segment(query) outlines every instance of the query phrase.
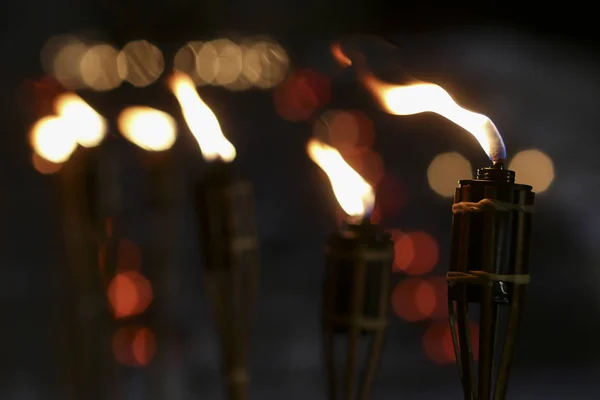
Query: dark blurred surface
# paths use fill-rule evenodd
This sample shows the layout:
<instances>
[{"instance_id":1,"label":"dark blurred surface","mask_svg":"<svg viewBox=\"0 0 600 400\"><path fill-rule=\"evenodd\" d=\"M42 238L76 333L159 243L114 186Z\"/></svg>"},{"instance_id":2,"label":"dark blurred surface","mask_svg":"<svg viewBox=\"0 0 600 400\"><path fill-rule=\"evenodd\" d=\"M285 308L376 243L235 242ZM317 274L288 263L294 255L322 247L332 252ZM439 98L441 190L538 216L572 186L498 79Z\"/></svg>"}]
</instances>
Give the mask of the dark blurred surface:
<instances>
[{"instance_id":1,"label":"dark blurred surface","mask_svg":"<svg viewBox=\"0 0 600 400\"><path fill-rule=\"evenodd\" d=\"M385 228L428 232L439 244L439 261L428 276L442 276L447 269L451 200L436 195L427 184L427 167L440 152L458 151L476 167L486 164L485 155L470 135L437 116L400 117L384 114L360 86L351 71L341 71L331 60L328 41L337 37L365 52L375 73L391 81L400 70L444 86L462 105L490 116L502 133L510 156L524 149L539 148L551 157L556 173L551 187L537 198L533 246L532 282L509 394L510 399L596 399L600 390L600 371L599 266L600 213L597 208L599 164L596 102L600 92L599 63L591 34L593 13L572 4L557 7L547 4L527 10L517 3L432 5L359 1L352 5L317 1L204 2L112 1L77 2L67 1L16 1L1 15L0 68L2 123L2 218L5 227L0 255L0 297L3 320L0 332L0 398L19 400L64 398L59 380L61 301L64 285L57 272L64 260L53 177L39 174L32 167L27 135L32 119L25 86L42 75L39 58L40 47L53 34L93 29L119 45L138 37L153 39L163 49L167 65L183 41L224 36L233 31L273 34L287 50L293 67L317 69L332 81L332 97L325 109L361 109L370 116L375 128L374 149L382 156L386 175L397 181L403 206L380 222ZM276 114L272 91L231 92L218 88L200 89L220 120L224 131L237 148L236 168L254 182L262 247L261 290L253 338L251 398L260 399L324 399L319 320L323 260L322 248L329 233L336 227L336 204L329 187L306 154L305 145L313 130L311 121L288 122ZM201 285L202 277L189 183L197 170L199 153L183 128L174 150L181 162L174 196L177 200L170 321L176 331L165 379L170 399L222 399L217 341ZM412 323L393 316L374 399L458 399L461 395L456 365L435 365L426 355L421 341L430 321ZM145 247L149 243L148 223L151 217L140 187L145 175L130 147L120 146L121 182L125 207L119 223L121 235ZM180 116L177 108L162 85L156 84L140 90L125 86L106 93L82 92L81 96L111 121L124 105L144 103ZM150 378L144 368L123 368L119 375L124 399L147 399ZM406 279L400 272L395 281Z\"/></svg>"}]
</instances>

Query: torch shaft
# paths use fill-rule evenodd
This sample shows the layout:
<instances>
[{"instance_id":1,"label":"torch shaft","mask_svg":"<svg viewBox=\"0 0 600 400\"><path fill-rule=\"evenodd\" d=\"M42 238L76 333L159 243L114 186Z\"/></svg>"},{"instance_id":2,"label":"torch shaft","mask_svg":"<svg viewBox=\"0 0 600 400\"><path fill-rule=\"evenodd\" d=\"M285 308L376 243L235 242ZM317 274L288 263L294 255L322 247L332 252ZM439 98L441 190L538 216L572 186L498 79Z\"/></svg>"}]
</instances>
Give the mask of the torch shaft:
<instances>
[{"instance_id":1,"label":"torch shaft","mask_svg":"<svg viewBox=\"0 0 600 400\"><path fill-rule=\"evenodd\" d=\"M494 304L493 297L493 285L481 286L480 325L479 352L478 395L478 400L486 400L490 398L492 379L493 366L495 343L495 336L497 324L497 305ZM492 212L485 212L483 218L483 236L482 240L484 248L482 253L483 257L482 263L483 271L494 274L496 255L496 213ZM494 188L486 187L484 194L486 198L495 198Z\"/></svg>"},{"instance_id":2,"label":"torch shaft","mask_svg":"<svg viewBox=\"0 0 600 400\"><path fill-rule=\"evenodd\" d=\"M507 331L505 342L498 370L498 376L494 396L494 400L504 400L506 397L509 376L511 371L512 364L516 353L516 344L518 331L526 298L526 285L513 285L512 301L510 306ZM522 274L527 273L526 267L529 257L529 250L531 243L530 214L519 212L516 218L517 233L515 247L516 254L514 264L515 270L515 274ZM526 200L524 196L520 196L517 200L520 205L526 204Z\"/></svg>"},{"instance_id":3,"label":"torch shaft","mask_svg":"<svg viewBox=\"0 0 600 400\"><path fill-rule=\"evenodd\" d=\"M456 356L459 367L465 400L474 400L474 374L471 341L469 315L467 285L459 285L448 292L450 309L454 311L454 306L452 303L456 298L456 326L452 324L452 328L456 330L457 336L453 335L453 339ZM469 214L455 216L453 224L453 236L457 238L453 243L450 271L466 272L468 263L468 249L470 218Z\"/></svg>"},{"instance_id":4,"label":"torch shaft","mask_svg":"<svg viewBox=\"0 0 600 400\"><path fill-rule=\"evenodd\" d=\"M63 201L65 220L65 238L69 269L69 283L73 289L73 296L71 300L71 318L73 331L69 334L74 342L68 345L73 348L72 370L75 381L74 386L76 398L105 400L112 389L111 372L113 364L111 359L109 330L111 325L111 319L105 298L103 281L97 261L97 249L95 211L96 194L95 189L96 155L91 151L86 154L75 154L73 158L65 167L61 174L63 189Z\"/></svg>"},{"instance_id":5,"label":"torch shaft","mask_svg":"<svg viewBox=\"0 0 600 400\"><path fill-rule=\"evenodd\" d=\"M351 400L353 396L354 387L359 344L360 327L358 323L353 323L350 329L348 344L348 352L346 368L345 389L344 399ZM359 255L354 269L354 273L350 314L351 319L357 320L361 317L364 306L364 301L365 287L364 283L365 279L365 266L364 256ZM357 251L364 254L365 250L361 245Z\"/></svg>"}]
</instances>

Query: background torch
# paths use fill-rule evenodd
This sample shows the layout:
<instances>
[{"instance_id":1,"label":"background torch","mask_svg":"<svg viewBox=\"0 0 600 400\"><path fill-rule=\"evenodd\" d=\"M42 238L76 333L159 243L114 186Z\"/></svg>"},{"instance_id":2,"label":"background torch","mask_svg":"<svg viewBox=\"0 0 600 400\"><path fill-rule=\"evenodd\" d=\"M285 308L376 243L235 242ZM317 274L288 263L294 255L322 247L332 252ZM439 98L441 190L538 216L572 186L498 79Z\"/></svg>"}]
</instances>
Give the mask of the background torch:
<instances>
[{"instance_id":1,"label":"background torch","mask_svg":"<svg viewBox=\"0 0 600 400\"><path fill-rule=\"evenodd\" d=\"M252 187L250 183L233 178L231 162L236 158L235 149L223 134L215 114L199 96L191 79L186 75L177 72L170 81L170 86L181 107L186 123L197 140L204 158L208 163L206 174L196 182L196 197L202 248L204 256L204 276L205 288L211 302L222 347L223 372L229 398L239 400L247 398L248 375L246 363L247 343L257 295L259 261L257 233L254 209Z\"/></svg>"},{"instance_id":2,"label":"background torch","mask_svg":"<svg viewBox=\"0 0 600 400\"><path fill-rule=\"evenodd\" d=\"M68 267L65 271L67 286L66 292L68 316L62 346L66 349L71 390L76 398L101 399L111 396L112 385L110 349L110 330L111 320L98 261L98 247L99 207L97 199L99 190L98 147L106 135L106 122L94 109L74 93L64 93L55 98L54 105L56 115L43 118L34 125L31 134L31 144L37 155L50 162L58 164L64 163L59 174L63 223ZM77 151L78 145L85 147L86 151Z\"/></svg>"},{"instance_id":3,"label":"background torch","mask_svg":"<svg viewBox=\"0 0 600 400\"><path fill-rule=\"evenodd\" d=\"M502 138L492 121L484 115L467 110L457 104L446 90L435 84L422 82L406 85L395 85L382 82L366 69L364 62L360 59L359 76L363 84L370 90L389 113L397 115L409 115L425 112L435 112L469 131L477 140L492 162L490 166L478 169L476 179L460 181L454 198L450 265L447 277L449 315L455 353L466 400L482 400L492 398L501 400L506 397L508 378L516 348L515 344L525 299L525 285L529 283L529 262L534 194L531 186L515 184L515 172L503 168L507 154ZM479 354L478 371L475 375L469 320L469 303L479 303ZM504 344L500 355L495 355L500 306L508 306L507 326ZM352 64L336 44L333 48L333 54L341 65L348 66ZM495 389L492 388L494 362L499 359Z\"/></svg>"},{"instance_id":4,"label":"background torch","mask_svg":"<svg viewBox=\"0 0 600 400\"><path fill-rule=\"evenodd\" d=\"M313 138L307 146L309 157L323 169L330 179L334 193L340 205L348 215L341 229L330 237L326 247L326 269L324 283L322 321L326 369L328 379L329 399L336 399L341 392L344 399L369 399L372 385L383 349L388 322L388 309L393 258L393 243L389 235L368 220L375 201L374 189L355 171L346 163L338 151ZM348 348L341 354L336 353L336 343L347 339ZM356 369L364 358L361 377ZM344 353L346 361L337 361ZM362 351L366 344L369 350Z\"/></svg>"},{"instance_id":5,"label":"background torch","mask_svg":"<svg viewBox=\"0 0 600 400\"><path fill-rule=\"evenodd\" d=\"M123 109L118 118L119 130L127 139L145 151L140 154L142 162L149 174L147 188L147 193L150 200L151 213L148 219L152 234L146 273L152 285L151 303L148 310L127 323L140 322L144 325L149 325L156 338L156 349L155 362L151 365L152 369L151 398L163 399L169 396L166 384L166 370L168 358L168 345L171 333L171 325L165 309L168 309L170 297L169 288L173 273L171 254L174 239L173 197L174 189L173 158L169 151L176 139L176 122L170 115L154 108L142 106L134 106Z\"/></svg>"}]
</instances>

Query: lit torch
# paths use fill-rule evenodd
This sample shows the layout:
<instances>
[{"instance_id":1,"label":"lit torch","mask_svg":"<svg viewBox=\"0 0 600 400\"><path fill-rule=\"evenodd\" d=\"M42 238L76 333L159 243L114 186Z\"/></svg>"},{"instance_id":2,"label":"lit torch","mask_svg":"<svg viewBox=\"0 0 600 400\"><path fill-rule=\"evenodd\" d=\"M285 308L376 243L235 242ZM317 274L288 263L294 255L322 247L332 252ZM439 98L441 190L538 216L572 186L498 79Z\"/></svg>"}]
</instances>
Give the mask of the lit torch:
<instances>
[{"instance_id":1,"label":"lit torch","mask_svg":"<svg viewBox=\"0 0 600 400\"><path fill-rule=\"evenodd\" d=\"M388 307L390 295L390 284L394 252L392 238L377 225L370 223L369 216L373 209L375 198L373 188L355 171L345 161L337 150L313 138L308 144L307 150L310 157L328 176L334 193L341 207L348 216L341 229L330 237L326 247L326 266L323 297L322 320L326 370L328 377L329 399L334 400L340 391L345 399L353 398L364 400L370 399L372 385L383 349L388 320ZM335 341L347 337L346 366L336 366ZM361 340L371 341L366 362L359 371L359 349ZM345 368L342 382L337 382L337 368Z\"/></svg>"},{"instance_id":2,"label":"lit torch","mask_svg":"<svg viewBox=\"0 0 600 400\"><path fill-rule=\"evenodd\" d=\"M127 324L133 323L150 326L155 337L156 347L155 360L151 365L153 391L159 399L169 397L165 377L168 364L166 346L171 335L171 328L168 317L163 313L172 295L169 290L173 269L170 261L175 238L173 223L175 219L172 213L173 209L176 175L173 170L176 166L170 150L176 141L177 127L175 120L168 113L146 106L131 106L120 112L117 121L119 130L123 136L142 150L139 155L148 175L146 187L147 196L150 200L151 212L147 221L152 233L151 245L144 249L148 262L144 263L145 273L151 283L155 299L144 313L128 319Z\"/></svg>"},{"instance_id":3,"label":"lit torch","mask_svg":"<svg viewBox=\"0 0 600 400\"><path fill-rule=\"evenodd\" d=\"M200 98L190 77L181 73L175 73L170 80L170 88L180 104L185 121L198 143L203 157L207 163L207 173L197 182L197 210L202 239L201 244L204 253L205 287L212 305L222 346L223 373L230 399L238 400L247 399L248 374L246 364L247 341L254 309L258 278L258 244L251 183L233 179L232 163L236 155L235 147L224 136L217 118L205 102Z\"/></svg>"},{"instance_id":4,"label":"lit torch","mask_svg":"<svg viewBox=\"0 0 600 400\"><path fill-rule=\"evenodd\" d=\"M96 231L97 215L97 156L94 151L76 152L78 144L87 147L97 146L105 136L105 126L102 117L74 93L63 93L53 100L57 115L44 117L33 126L30 138L32 147L37 155L53 163L64 164L59 173L62 215L68 267L64 271L69 303L65 308L69 316L65 328L64 336L69 339L68 347L70 367L74 381L72 385L74 397L93 399L112 397L112 360L110 356L110 330L111 320L105 296L102 277L97 262L98 247ZM83 314L81 304L87 305Z\"/></svg>"},{"instance_id":5,"label":"lit torch","mask_svg":"<svg viewBox=\"0 0 600 400\"><path fill-rule=\"evenodd\" d=\"M359 79L379 101L385 110L396 115L408 115L429 111L437 113L458 124L474 136L492 161L492 165L477 170L476 179L459 181L452 210L453 214L450 265L447 276L450 323L465 399L472 400L505 399L510 371L516 348L516 338L525 300L526 286L529 282L529 259L531 242L532 216L535 196L531 186L515 184L515 172L503 168L506 155L503 141L497 129L488 117L465 109L458 105L444 89L432 83L420 83L409 85L394 85L382 82L366 69L361 55L357 60ZM471 346L469 323L469 303L480 303L479 362L476 382ZM510 310L505 342L500 355L495 356L498 306L508 306ZM337 44L332 47L334 56L342 66L353 64ZM498 360L496 387L492 388L494 359Z\"/></svg>"}]
</instances>

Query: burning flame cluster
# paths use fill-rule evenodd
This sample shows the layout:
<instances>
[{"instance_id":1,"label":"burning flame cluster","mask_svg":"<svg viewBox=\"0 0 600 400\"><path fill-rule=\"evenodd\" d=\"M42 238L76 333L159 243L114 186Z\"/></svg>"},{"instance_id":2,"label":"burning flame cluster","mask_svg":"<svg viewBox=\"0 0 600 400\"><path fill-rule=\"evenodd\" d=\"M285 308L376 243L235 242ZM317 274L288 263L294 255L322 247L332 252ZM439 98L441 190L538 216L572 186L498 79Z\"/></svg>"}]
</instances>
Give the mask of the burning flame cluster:
<instances>
[{"instance_id":1,"label":"burning flame cluster","mask_svg":"<svg viewBox=\"0 0 600 400\"><path fill-rule=\"evenodd\" d=\"M331 46L332 56L343 68L353 66L355 57L359 79L376 98L387 112L396 115L411 115L426 112L434 112L459 125L474 136L492 161L500 161L506 158L505 147L501 136L492 121L486 116L466 109L457 104L448 92L438 85L431 83L419 83L408 85L395 85L382 82L366 69L364 58L361 54L353 54L352 57L343 52L338 42ZM373 189L357 172L352 169L337 150L313 138L308 144L307 150L310 157L329 177L335 195L341 207L351 217L362 217L369 214L373 209L375 197Z\"/></svg>"},{"instance_id":2,"label":"burning flame cluster","mask_svg":"<svg viewBox=\"0 0 600 400\"><path fill-rule=\"evenodd\" d=\"M31 131L31 144L36 154L48 161L58 164L67 161L78 145L85 147L94 147L99 145L106 135L107 124L103 117L77 95L72 92L58 96L54 103L56 115L43 117L35 123ZM170 88L180 104L185 121L199 144L203 157L208 161L221 160L225 162L232 162L236 155L235 147L224 136L216 116L204 101L200 98L190 77L182 73L177 73L170 79ZM124 109L118 117L117 125L124 137L141 148L150 151L163 151L171 148L176 139L177 127L175 120L165 112L147 106L132 106Z\"/></svg>"},{"instance_id":3,"label":"burning flame cluster","mask_svg":"<svg viewBox=\"0 0 600 400\"><path fill-rule=\"evenodd\" d=\"M54 108L56 115L47 116L37 121L32 129L30 138L32 147L37 154L50 162L59 164L66 161L79 145L86 147L95 147L102 141L106 134L107 127L105 119L75 93L67 93L59 96L54 103Z\"/></svg>"}]
</instances>

